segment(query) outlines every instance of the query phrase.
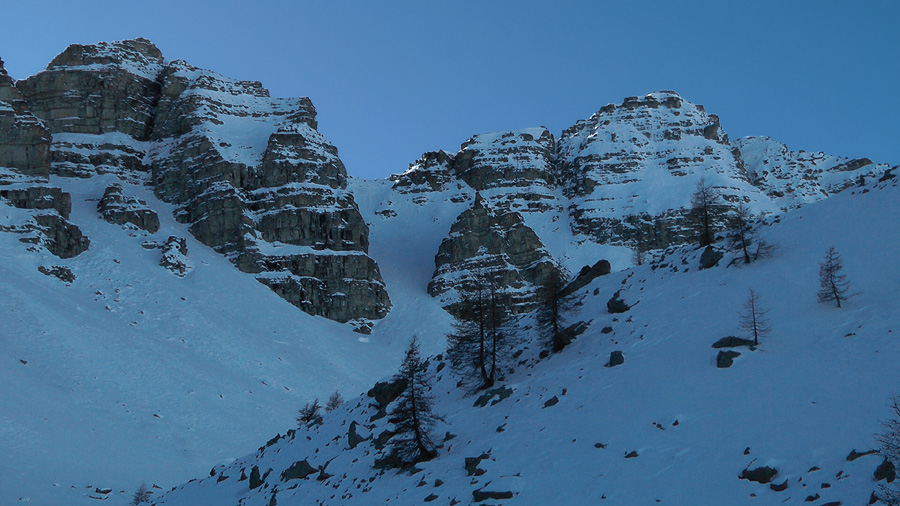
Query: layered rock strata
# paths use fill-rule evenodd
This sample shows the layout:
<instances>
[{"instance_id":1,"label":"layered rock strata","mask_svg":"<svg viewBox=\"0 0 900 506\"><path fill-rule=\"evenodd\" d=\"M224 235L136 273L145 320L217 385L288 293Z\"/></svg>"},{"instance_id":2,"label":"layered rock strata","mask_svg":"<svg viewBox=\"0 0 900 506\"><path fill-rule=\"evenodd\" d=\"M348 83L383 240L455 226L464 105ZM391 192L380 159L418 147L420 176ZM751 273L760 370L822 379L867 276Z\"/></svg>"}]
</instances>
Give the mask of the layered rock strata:
<instances>
[{"instance_id":1,"label":"layered rock strata","mask_svg":"<svg viewBox=\"0 0 900 506\"><path fill-rule=\"evenodd\" d=\"M764 194L752 185L737 149L731 146L715 115L706 113L703 107L686 101L673 92L656 92L642 98L629 97L620 105L608 104L588 119L580 121L562 133L558 149L558 176L569 204L573 230L591 237L599 243L618 243L636 240L638 236L649 238L649 247L658 248L674 242L693 240L693 232L685 225L692 194L701 178L717 192L727 205L748 204L755 211L769 211L771 206ZM721 228L727 225L724 221L715 225Z\"/></svg>"},{"instance_id":2,"label":"layered rock strata","mask_svg":"<svg viewBox=\"0 0 900 506\"><path fill-rule=\"evenodd\" d=\"M745 137L734 142L735 147L739 149L745 166L754 184L767 194L782 209L786 210L796 208L804 204L820 200L854 185L878 179L891 167L886 164L877 164L866 158L852 159L830 155L820 152L791 151L785 144L766 137Z\"/></svg>"},{"instance_id":3,"label":"layered rock strata","mask_svg":"<svg viewBox=\"0 0 900 506\"><path fill-rule=\"evenodd\" d=\"M51 141L50 132L40 120L32 113L13 80L9 77L0 59L0 167L10 168L23 175L44 178L49 176L50 145Z\"/></svg>"},{"instance_id":4,"label":"layered rock strata","mask_svg":"<svg viewBox=\"0 0 900 506\"><path fill-rule=\"evenodd\" d=\"M502 304L515 314L533 309L539 301L538 293L541 286L554 276L560 276L560 269L552 259L533 230L526 226L519 212L492 209L480 195L476 194L473 206L460 214L451 227L449 236L443 240L435 257L436 270L428 287L429 294L440 299L443 306L453 313L456 309L460 297L477 293L479 289L486 291L491 283Z\"/></svg>"},{"instance_id":5,"label":"layered rock strata","mask_svg":"<svg viewBox=\"0 0 900 506\"><path fill-rule=\"evenodd\" d=\"M382 318L391 306L376 263L368 255L368 229L347 186L347 175L334 147L316 129L315 109L308 98L290 99L272 98L259 82L236 81L179 61L165 62L160 51L145 38L127 41L71 46L52 61L46 70L18 84L23 98L52 133L50 171L63 176L85 176L109 172L134 180L149 180L159 198L178 205L177 220L191 225L191 232L203 243L228 256L243 271L256 274L259 280L305 311L340 321ZM134 212L133 203L123 202L131 216L109 209L107 218L154 229L149 212Z\"/></svg>"},{"instance_id":6,"label":"layered rock strata","mask_svg":"<svg viewBox=\"0 0 900 506\"><path fill-rule=\"evenodd\" d=\"M98 204L98 210L103 218L108 222L121 225L130 225L143 230L152 234L159 230L160 224L159 218L156 212L149 208L145 202L134 197L124 195L122 186L118 184L112 184L106 188L103 196Z\"/></svg>"}]
</instances>

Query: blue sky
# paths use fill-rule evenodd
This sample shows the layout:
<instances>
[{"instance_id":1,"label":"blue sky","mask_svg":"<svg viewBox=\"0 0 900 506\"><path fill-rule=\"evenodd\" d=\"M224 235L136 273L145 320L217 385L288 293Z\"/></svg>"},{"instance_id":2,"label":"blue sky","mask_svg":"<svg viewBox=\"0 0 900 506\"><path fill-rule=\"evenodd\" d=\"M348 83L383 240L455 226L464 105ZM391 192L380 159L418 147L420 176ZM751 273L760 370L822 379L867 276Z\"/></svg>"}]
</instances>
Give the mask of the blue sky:
<instances>
[{"instance_id":1,"label":"blue sky","mask_svg":"<svg viewBox=\"0 0 900 506\"><path fill-rule=\"evenodd\" d=\"M37 72L69 44L142 37L150 38L168 59L181 59L235 78L261 81L276 96L309 96L319 110L319 130L336 145L351 175L372 178L402 171L425 151L456 148L473 134L546 125L555 135L609 103L620 103L624 97L667 88L719 115L729 137L768 135L794 148L900 164L900 4L895 0L855 2L786 0L742 2L469 1L268 1L240 2L176 1L138 2L134 0L65 2L53 1L4 4L0 51L10 75L20 79Z\"/></svg>"}]
</instances>

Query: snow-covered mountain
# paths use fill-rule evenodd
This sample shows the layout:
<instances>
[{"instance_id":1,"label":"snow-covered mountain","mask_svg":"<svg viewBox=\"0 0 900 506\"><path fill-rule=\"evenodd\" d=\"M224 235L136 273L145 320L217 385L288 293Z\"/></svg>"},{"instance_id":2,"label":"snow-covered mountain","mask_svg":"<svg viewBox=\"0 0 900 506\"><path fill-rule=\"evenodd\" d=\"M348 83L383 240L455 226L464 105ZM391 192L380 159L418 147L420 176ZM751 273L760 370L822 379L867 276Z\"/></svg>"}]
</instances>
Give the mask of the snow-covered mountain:
<instances>
[{"instance_id":1,"label":"snow-covered mountain","mask_svg":"<svg viewBox=\"0 0 900 506\"><path fill-rule=\"evenodd\" d=\"M386 180L364 180L348 176L335 147L318 132L311 100L271 98L260 83L234 80L179 60L168 62L150 41L138 40L70 46L37 75L15 82L0 65L0 295L3 395L0 416L0 503L94 504L99 500L125 504L141 480L168 488L194 477L211 476L163 495L153 488L158 504L359 504L473 501L472 490L513 492L511 503L648 503L743 504L751 496L796 502L812 494L854 501L871 491L872 456L840 466L841 452L868 449L890 396L890 362L899 356L891 337L899 285L888 260L899 236L896 180L889 165L792 151L767 137L730 141L717 117L673 92L657 92L608 106L556 136L544 127L473 135L456 153L430 152ZM455 437L415 476L374 471L375 439L390 427L362 393L395 371L410 336L417 335L427 356L443 353L454 304L478 276L491 272L515 308L523 351L498 386L512 395L493 406L471 408L477 396L456 387L457 378L432 358L437 406ZM717 244L727 260L701 272L688 209L701 179L722 196L723 211L743 204L766 223L764 238L778 247L773 257L744 268L725 267L733 253ZM530 321L542 281L556 271L580 277L579 307L571 319L589 324L572 346L547 358ZM711 342L736 330L733 320L750 285L770 304L774 332L757 350L742 352L731 369L717 370ZM840 312L815 304L815 269L832 243L842 252L857 296ZM349 402L312 429L301 429L249 456L265 440L292 427L298 407L337 388ZM735 478L751 461L777 467L789 490L780 493ZM282 479L281 473L305 459L324 479ZM610 315L605 304L618 291L633 308L626 315ZM259 488L237 479L254 467L270 473ZM632 266L632 248L639 237L653 262ZM463 458L482 456L484 475L468 476ZM625 365L603 368L613 350L625 351ZM584 486L554 488L564 474ZM362 440L346 449L350 423ZM716 225L729 228L727 213Z\"/></svg>"}]
</instances>

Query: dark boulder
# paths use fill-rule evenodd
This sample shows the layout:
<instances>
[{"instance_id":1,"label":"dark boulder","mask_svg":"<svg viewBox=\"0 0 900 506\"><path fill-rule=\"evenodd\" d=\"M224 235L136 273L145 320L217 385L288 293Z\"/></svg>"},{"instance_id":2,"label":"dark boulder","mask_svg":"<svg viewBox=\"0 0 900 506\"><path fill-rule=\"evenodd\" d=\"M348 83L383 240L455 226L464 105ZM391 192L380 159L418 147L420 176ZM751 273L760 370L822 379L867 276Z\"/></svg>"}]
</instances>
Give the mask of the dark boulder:
<instances>
[{"instance_id":1,"label":"dark boulder","mask_svg":"<svg viewBox=\"0 0 900 506\"><path fill-rule=\"evenodd\" d=\"M722 348L729 348L745 346L753 346L754 344L753 340L745 339L733 336L726 336L716 341L712 346L712 347L717 349Z\"/></svg>"},{"instance_id":2,"label":"dark boulder","mask_svg":"<svg viewBox=\"0 0 900 506\"><path fill-rule=\"evenodd\" d=\"M700 258L700 269L707 269L717 265L719 261L723 258L724 254L720 251L716 250L712 245L708 245L701 255Z\"/></svg>"},{"instance_id":3,"label":"dark boulder","mask_svg":"<svg viewBox=\"0 0 900 506\"><path fill-rule=\"evenodd\" d=\"M766 466L751 469L744 469L740 475L740 479L744 479L762 484L769 483L778 472L776 468L773 468Z\"/></svg>"},{"instance_id":4,"label":"dark boulder","mask_svg":"<svg viewBox=\"0 0 900 506\"><path fill-rule=\"evenodd\" d=\"M889 483L892 483L896 478L896 470L894 464L885 458L881 464L877 468L874 474L875 481L885 480Z\"/></svg>"},{"instance_id":5,"label":"dark boulder","mask_svg":"<svg viewBox=\"0 0 900 506\"><path fill-rule=\"evenodd\" d=\"M730 367L733 363L733 359L741 355L741 353L732 350L724 351L720 350L717 355L716 362L718 368L726 368Z\"/></svg>"},{"instance_id":6,"label":"dark boulder","mask_svg":"<svg viewBox=\"0 0 900 506\"><path fill-rule=\"evenodd\" d=\"M625 360L624 356L622 351L617 350L611 352L608 364L605 365L608 367L614 367L623 364Z\"/></svg>"}]
</instances>

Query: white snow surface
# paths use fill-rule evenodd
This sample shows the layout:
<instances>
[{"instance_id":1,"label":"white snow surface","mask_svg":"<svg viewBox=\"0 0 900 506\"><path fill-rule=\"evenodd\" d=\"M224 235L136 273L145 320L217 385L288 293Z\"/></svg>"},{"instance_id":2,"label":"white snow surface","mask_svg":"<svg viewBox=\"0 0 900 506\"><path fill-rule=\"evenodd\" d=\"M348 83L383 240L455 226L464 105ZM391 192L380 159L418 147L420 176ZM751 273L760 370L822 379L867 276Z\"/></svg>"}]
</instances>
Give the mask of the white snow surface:
<instances>
[{"instance_id":1,"label":"white snow surface","mask_svg":"<svg viewBox=\"0 0 900 506\"><path fill-rule=\"evenodd\" d=\"M125 494L143 481L167 488L207 472L213 464L226 462L255 450L261 439L293 425L298 408L314 397L325 398L337 388L348 398L366 390L375 380L393 372L409 336L417 332L425 342L439 343L447 315L428 298L397 296L390 316L378 322L370 336L361 337L348 326L306 314L283 300L249 274L240 273L227 259L193 239L186 227L172 218L174 207L158 200L148 188L124 183L125 193L143 199L159 213L162 226L156 234L131 231L100 219L96 206L107 185L117 179L109 174L86 179L52 177L50 182L72 193L73 210L70 219L92 240L88 251L64 261L45 252L29 252L16 233L0 233L0 316L1 382L0 405L0 504L80 505L97 503L95 488L112 488L111 503L126 504ZM159 265L160 249L142 249L142 241L163 242L170 234L186 238L191 269L182 280ZM38 265L67 265L78 278L70 286L37 271ZM0 225L25 224L31 214L0 202ZM392 290L412 292L394 275ZM400 271L388 260L381 269L393 273Z\"/></svg>"},{"instance_id":2,"label":"white snow surface","mask_svg":"<svg viewBox=\"0 0 900 506\"><path fill-rule=\"evenodd\" d=\"M374 436L391 427L386 418L372 422L371 398L350 398L342 408L325 415L322 425L303 428L256 453L214 468L212 472L153 500L167 506L241 504L245 506L285 505L328 504L419 504L433 493L437 504L472 503L474 490L514 492L514 497L499 504L671 504L675 505L804 504L807 497L819 493L820 503L866 504L876 485L871 474L882 460L876 454L848 462L847 454L872 448L892 395L897 395L897 362L900 357L900 287L894 254L900 243L900 189L894 180L845 192L768 221L761 235L778 247L773 256L749 266L697 270L699 251L690 246L672 249L656 262L596 279L579 293L583 304L575 317L592 323L586 332L562 352L538 361L539 341L526 329L527 348L519 364L498 383L513 394L495 405L472 407L477 396L458 388L449 367L437 372L439 360L430 359L436 411L447 419L435 431L442 444L437 459L417 464L418 473L374 470L372 464L382 455L369 440L350 450L346 434L352 420L363 437ZM738 335L738 314L751 286L762 298L773 328L754 351L743 347L732 368L717 369L712 343L723 336ZM425 264L402 241L422 232L422 244L438 239L409 219L380 239L373 240L373 255L381 262L390 257L408 259L409 271L383 268L389 287L401 279L425 278ZM831 245L841 253L854 296L840 309L816 301L818 263ZM738 478L743 469L769 465L779 471L772 483L788 482L785 492ZM303 459L332 476L282 481L281 472ZM608 315L604 302L619 289L632 310L620 315ZM266 484L253 490L238 477L257 465ZM484 454L483 475L467 476L463 459ZM626 363L613 368L604 367L612 350L623 350ZM419 222L441 223L446 217L420 213ZM390 292L396 302L422 294ZM383 231L373 223L373 238ZM456 436L444 442L445 431ZM560 402L544 406L554 396Z\"/></svg>"}]
</instances>

